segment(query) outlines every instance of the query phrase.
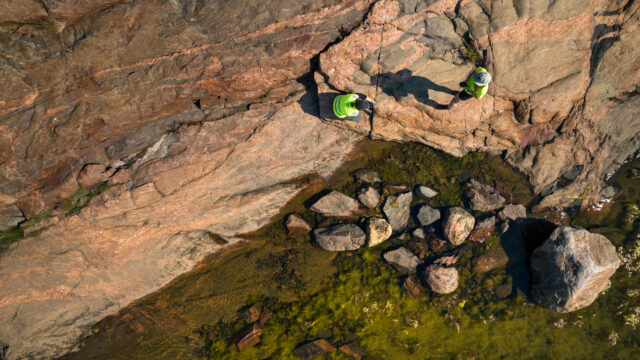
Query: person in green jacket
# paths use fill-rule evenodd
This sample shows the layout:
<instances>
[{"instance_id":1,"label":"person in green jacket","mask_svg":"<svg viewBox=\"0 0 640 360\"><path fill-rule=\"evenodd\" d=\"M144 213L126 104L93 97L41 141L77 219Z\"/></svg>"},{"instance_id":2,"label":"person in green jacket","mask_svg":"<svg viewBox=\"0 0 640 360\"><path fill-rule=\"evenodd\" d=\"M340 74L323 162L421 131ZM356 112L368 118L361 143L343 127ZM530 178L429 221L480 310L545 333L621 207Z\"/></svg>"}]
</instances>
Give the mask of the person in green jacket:
<instances>
[{"instance_id":1,"label":"person in green jacket","mask_svg":"<svg viewBox=\"0 0 640 360\"><path fill-rule=\"evenodd\" d=\"M446 109L451 109L454 105L461 101L465 101L471 98L475 97L480 100L488 91L488 86L491 81L491 76L487 70L479 66L474 73L466 82L463 90L458 93L451 101L448 105Z\"/></svg>"},{"instance_id":2,"label":"person in green jacket","mask_svg":"<svg viewBox=\"0 0 640 360\"><path fill-rule=\"evenodd\" d=\"M376 102L363 94L346 94L336 96L333 102L333 111L335 116L340 119L349 120L359 122L362 117L360 114L360 110L372 109Z\"/></svg>"}]
</instances>

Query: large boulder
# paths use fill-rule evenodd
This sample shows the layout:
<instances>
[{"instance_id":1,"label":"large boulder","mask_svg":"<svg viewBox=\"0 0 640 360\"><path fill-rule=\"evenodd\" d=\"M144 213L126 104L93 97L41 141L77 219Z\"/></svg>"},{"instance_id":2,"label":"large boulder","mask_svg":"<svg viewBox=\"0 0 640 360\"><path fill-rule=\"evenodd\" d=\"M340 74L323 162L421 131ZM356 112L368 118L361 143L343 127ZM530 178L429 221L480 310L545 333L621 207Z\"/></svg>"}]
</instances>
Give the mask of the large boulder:
<instances>
[{"instance_id":1,"label":"large boulder","mask_svg":"<svg viewBox=\"0 0 640 360\"><path fill-rule=\"evenodd\" d=\"M418 257L409 250L404 247L400 247L400 248L393 250L385 252L383 256L386 261L390 264L402 270L415 271L417 266L421 263Z\"/></svg>"},{"instance_id":2,"label":"large boulder","mask_svg":"<svg viewBox=\"0 0 640 360\"><path fill-rule=\"evenodd\" d=\"M447 210L445 219L442 223L442 231L446 238L451 244L456 245L462 244L474 228L475 218L461 207L454 207Z\"/></svg>"},{"instance_id":3,"label":"large boulder","mask_svg":"<svg viewBox=\"0 0 640 360\"><path fill-rule=\"evenodd\" d=\"M570 312L589 306L606 286L607 282L619 266L620 262L615 248L607 238L598 234L591 233L583 229L562 226L554 230L548 239L539 247L535 249L531 257L532 295L537 302L558 312Z\"/></svg>"},{"instance_id":4,"label":"large boulder","mask_svg":"<svg viewBox=\"0 0 640 360\"><path fill-rule=\"evenodd\" d=\"M471 209L481 211L488 211L495 210L503 206L505 202L505 198L496 191L493 187L486 184L483 184L474 179L470 179L464 186L464 193L468 200L469 206Z\"/></svg>"},{"instance_id":5,"label":"large boulder","mask_svg":"<svg viewBox=\"0 0 640 360\"><path fill-rule=\"evenodd\" d=\"M379 218L368 218L366 222L365 228L368 240L368 247L375 246L382 243L390 237L393 231L391 226L385 219Z\"/></svg>"},{"instance_id":6,"label":"large boulder","mask_svg":"<svg viewBox=\"0 0 640 360\"><path fill-rule=\"evenodd\" d=\"M383 207L383 211L394 231L401 231L406 229L410 214L410 206L412 199L412 194L409 192L396 195L389 195L386 200Z\"/></svg>"},{"instance_id":7,"label":"large boulder","mask_svg":"<svg viewBox=\"0 0 640 360\"><path fill-rule=\"evenodd\" d=\"M313 211L329 217L351 217L351 218L359 216L364 210L356 200L338 191L332 191L332 192L324 196L314 203L309 209Z\"/></svg>"},{"instance_id":8,"label":"large boulder","mask_svg":"<svg viewBox=\"0 0 640 360\"><path fill-rule=\"evenodd\" d=\"M422 274L422 280L428 284L432 291L443 294L450 293L456 290L458 286L458 281L459 277L457 269L450 267L444 267L440 265L434 264L425 268Z\"/></svg>"},{"instance_id":9,"label":"large boulder","mask_svg":"<svg viewBox=\"0 0 640 360\"><path fill-rule=\"evenodd\" d=\"M428 205L424 205L418 210L417 218L421 226L426 226L430 225L440 219L440 211Z\"/></svg>"},{"instance_id":10,"label":"large boulder","mask_svg":"<svg viewBox=\"0 0 640 360\"><path fill-rule=\"evenodd\" d=\"M328 227L315 229L312 234L317 244L322 248L329 251L337 251L356 250L365 244L366 235L361 228L354 224L341 224Z\"/></svg>"}]
</instances>

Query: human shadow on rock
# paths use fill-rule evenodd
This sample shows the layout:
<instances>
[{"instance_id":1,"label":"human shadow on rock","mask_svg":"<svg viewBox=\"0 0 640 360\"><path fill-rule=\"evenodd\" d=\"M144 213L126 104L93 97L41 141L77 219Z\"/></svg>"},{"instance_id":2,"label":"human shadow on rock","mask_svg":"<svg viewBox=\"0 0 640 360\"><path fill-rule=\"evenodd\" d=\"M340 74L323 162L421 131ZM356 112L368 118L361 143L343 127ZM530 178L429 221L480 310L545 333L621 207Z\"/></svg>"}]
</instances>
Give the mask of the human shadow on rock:
<instances>
[{"instance_id":1,"label":"human shadow on rock","mask_svg":"<svg viewBox=\"0 0 640 360\"><path fill-rule=\"evenodd\" d=\"M411 94L415 97L415 99L426 105L437 109L441 109L446 106L439 103L429 98L429 91L434 91L443 92L452 95L457 94L457 91L437 84L425 77L413 75L412 70L404 69L394 73L385 73L371 77L371 83L376 85L386 94L394 97L397 101Z\"/></svg>"}]
</instances>

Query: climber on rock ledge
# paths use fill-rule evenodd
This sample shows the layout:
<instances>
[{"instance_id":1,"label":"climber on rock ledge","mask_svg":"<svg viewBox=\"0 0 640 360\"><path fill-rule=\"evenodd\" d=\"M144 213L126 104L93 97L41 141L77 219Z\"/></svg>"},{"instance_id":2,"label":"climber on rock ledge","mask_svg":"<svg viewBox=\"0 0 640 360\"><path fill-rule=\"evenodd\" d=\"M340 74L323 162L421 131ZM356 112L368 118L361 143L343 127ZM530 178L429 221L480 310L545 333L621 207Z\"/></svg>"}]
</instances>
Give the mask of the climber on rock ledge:
<instances>
[{"instance_id":1,"label":"climber on rock ledge","mask_svg":"<svg viewBox=\"0 0 640 360\"><path fill-rule=\"evenodd\" d=\"M461 101L465 101L473 97L480 99L488 92L488 86L491 81L491 76L487 70L479 66L474 73L466 82L464 87L450 102L446 107L446 109L451 109L456 104Z\"/></svg>"},{"instance_id":2,"label":"climber on rock ledge","mask_svg":"<svg viewBox=\"0 0 640 360\"><path fill-rule=\"evenodd\" d=\"M358 122L362 119L360 112L361 110L372 109L375 104L374 100L363 94L357 93L359 94L348 94L336 96L333 102L333 111L335 116L340 119L348 120Z\"/></svg>"}]
</instances>

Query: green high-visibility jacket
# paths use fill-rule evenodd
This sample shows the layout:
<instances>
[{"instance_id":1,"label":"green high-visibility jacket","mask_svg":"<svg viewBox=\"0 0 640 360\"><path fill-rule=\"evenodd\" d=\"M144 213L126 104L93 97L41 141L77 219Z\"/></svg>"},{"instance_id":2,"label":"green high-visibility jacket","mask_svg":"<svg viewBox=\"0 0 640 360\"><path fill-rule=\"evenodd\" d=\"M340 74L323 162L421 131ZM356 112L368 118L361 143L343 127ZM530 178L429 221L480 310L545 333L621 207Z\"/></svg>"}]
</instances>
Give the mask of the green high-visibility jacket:
<instances>
[{"instance_id":1,"label":"green high-visibility jacket","mask_svg":"<svg viewBox=\"0 0 640 360\"><path fill-rule=\"evenodd\" d=\"M468 87L464 90L470 95L474 96L479 99L480 99L487 93L488 89L488 85L483 86L479 87L476 86L473 78L475 74L487 70L481 67L478 67L475 72L474 74L472 74L466 83Z\"/></svg>"},{"instance_id":2,"label":"green high-visibility jacket","mask_svg":"<svg viewBox=\"0 0 640 360\"><path fill-rule=\"evenodd\" d=\"M360 113L355 106L355 102L359 99L359 94L347 94L345 95L340 95L335 98L333 104L333 110L336 117L341 118L356 116Z\"/></svg>"}]
</instances>

